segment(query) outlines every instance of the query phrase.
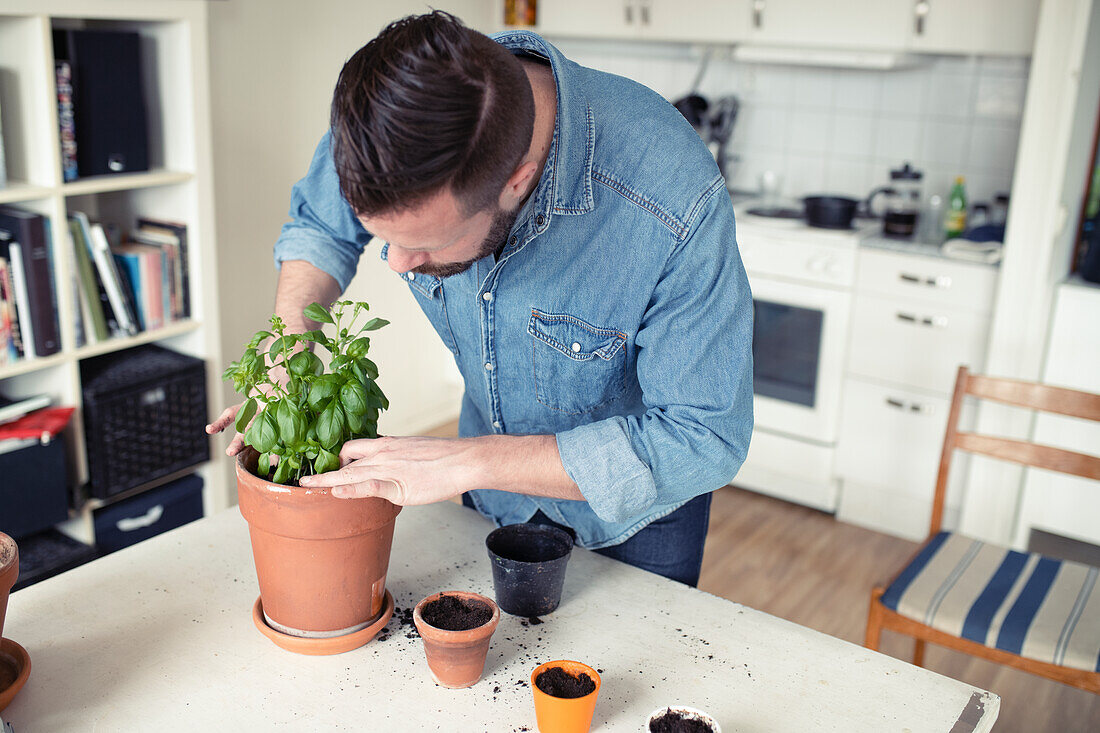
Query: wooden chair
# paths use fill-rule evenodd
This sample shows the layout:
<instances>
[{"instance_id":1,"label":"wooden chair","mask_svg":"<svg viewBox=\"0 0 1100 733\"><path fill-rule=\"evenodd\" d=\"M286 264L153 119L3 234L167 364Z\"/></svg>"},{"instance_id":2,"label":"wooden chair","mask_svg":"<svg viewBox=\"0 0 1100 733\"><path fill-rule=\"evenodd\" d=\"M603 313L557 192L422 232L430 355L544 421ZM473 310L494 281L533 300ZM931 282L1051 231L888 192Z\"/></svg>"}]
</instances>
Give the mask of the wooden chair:
<instances>
[{"instance_id":1,"label":"wooden chair","mask_svg":"<svg viewBox=\"0 0 1100 733\"><path fill-rule=\"evenodd\" d=\"M960 367L950 410L934 498L929 534L923 545L888 584L872 589L864 646L877 650L883 628L915 638L914 664L921 666L927 641L1100 694L1100 585L1097 568L1002 548L940 529L952 454L956 449L1100 481L1100 458L1027 442L958 431L958 420L965 395L1100 422L1100 395L1026 382L972 375L966 367Z\"/></svg>"}]
</instances>

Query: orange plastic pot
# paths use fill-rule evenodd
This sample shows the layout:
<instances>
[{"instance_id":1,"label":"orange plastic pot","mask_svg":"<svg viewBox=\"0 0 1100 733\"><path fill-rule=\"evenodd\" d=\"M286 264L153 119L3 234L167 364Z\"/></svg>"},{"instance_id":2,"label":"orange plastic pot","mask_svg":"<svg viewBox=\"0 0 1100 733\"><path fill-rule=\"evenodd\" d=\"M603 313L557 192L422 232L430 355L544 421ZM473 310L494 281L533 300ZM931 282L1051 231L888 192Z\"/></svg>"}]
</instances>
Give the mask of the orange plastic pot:
<instances>
[{"instance_id":1,"label":"orange plastic pot","mask_svg":"<svg viewBox=\"0 0 1100 733\"><path fill-rule=\"evenodd\" d=\"M328 638L350 635L367 627L383 612L386 579L395 519L401 508L381 498L341 499L331 496L329 488L301 488L271 483L254 474L258 459L256 451L248 447L238 457L236 465L239 507L248 524L265 622L275 630L295 637Z\"/></svg>"},{"instance_id":2,"label":"orange plastic pot","mask_svg":"<svg viewBox=\"0 0 1100 733\"><path fill-rule=\"evenodd\" d=\"M19 563L18 546L12 538L4 533L0 533L0 637L2 637L9 594L18 577Z\"/></svg>"},{"instance_id":3,"label":"orange plastic pot","mask_svg":"<svg viewBox=\"0 0 1100 733\"><path fill-rule=\"evenodd\" d=\"M594 669L582 663L568 660L557 660L540 665L532 672L530 685L533 690L537 724L540 733L587 733L590 728L601 683L600 677ZM561 667L567 673L575 677L584 672L595 682L595 690L581 698L558 698L542 692L536 684L537 677L544 671L553 667Z\"/></svg>"},{"instance_id":4,"label":"orange plastic pot","mask_svg":"<svg viewBox=\"0 0 1100 733\"><path fill-rule=\"evenodd\" d=\"M421 600L414 609L413 620L423 640L427 662L433 676L440 685L449 688L465 688L473 685L481 679L491 638L500 620L500 611L495 602L484 596L475 593L456 591L446 591L431 595ZM488 622L474 629L455 631L436 628L428 624L421 613L427 604L445 595L455 597L465 601L478 601L487 605L492 611L492 616Z\"/></svg>"}]
</instances>

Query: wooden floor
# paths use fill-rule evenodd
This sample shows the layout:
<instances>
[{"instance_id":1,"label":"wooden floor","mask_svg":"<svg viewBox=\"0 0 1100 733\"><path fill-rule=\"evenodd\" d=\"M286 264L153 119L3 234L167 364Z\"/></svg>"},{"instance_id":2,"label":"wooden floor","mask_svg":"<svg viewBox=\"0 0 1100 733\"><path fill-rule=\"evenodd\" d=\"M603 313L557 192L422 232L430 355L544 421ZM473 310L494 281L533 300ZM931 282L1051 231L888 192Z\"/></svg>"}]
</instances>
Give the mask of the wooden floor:
<instances>
[{"instance_id":1,"label":"wooden floor","mask_svg":"<svg viewBox=\"0 0 1100 733\"><path fill-rule=\"evenodd\" d=\"M728 486L715 493L699 588L714 594L859 645L863 642L870 588L887 579L913 554L917 544L837 521L832 515ZM925 659L926 668L998 694L1003 699L995 733L1067 733L1100 730L1100 696L928 644ZM880 651L909 662L913 641L885 630ZM424 433L441 437L457 436L456 421Z\"/></svg>"},{"instance_id":2,"label":"wooden floor","mask_svg":"<svg viewBox=\"0 0 1100 733\"><path fill-rule=\"evenodd\" d=\"M886 579L908 559L917 544L840 522L830 515L728 486L714 495L700 589L852 642L862 645L870 587ZM1001 712L994 730L998 733L1052 731L1100 731L1100 696L928 644L924 665L929 669L1001 695ZM886 630L880 651L908 661L912 653L912 641Z\"/></svg>"}]
</instances>

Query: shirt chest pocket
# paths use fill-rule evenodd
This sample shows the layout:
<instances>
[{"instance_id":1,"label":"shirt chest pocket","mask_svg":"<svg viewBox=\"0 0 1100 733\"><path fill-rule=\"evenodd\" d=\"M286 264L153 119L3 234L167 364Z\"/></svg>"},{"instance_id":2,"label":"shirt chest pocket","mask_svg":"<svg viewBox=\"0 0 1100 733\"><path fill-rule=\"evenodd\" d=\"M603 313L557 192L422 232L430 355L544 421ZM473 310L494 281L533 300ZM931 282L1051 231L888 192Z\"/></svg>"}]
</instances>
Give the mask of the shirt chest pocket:
<instances>
[{"instance_id":1,"label":"shirt chest pocket","mask_svg":"<svg viewBox=\"0 0 1100 733\"><path fill-rule=\"evenodd\" d=\"M552 409L569 414L583 414L611 401L624 392L626 334L614 329L597 327L571 315L546 313L533 308L527 331L532 336L535 394L537 401Z\"/></svg>"}]
</instances>

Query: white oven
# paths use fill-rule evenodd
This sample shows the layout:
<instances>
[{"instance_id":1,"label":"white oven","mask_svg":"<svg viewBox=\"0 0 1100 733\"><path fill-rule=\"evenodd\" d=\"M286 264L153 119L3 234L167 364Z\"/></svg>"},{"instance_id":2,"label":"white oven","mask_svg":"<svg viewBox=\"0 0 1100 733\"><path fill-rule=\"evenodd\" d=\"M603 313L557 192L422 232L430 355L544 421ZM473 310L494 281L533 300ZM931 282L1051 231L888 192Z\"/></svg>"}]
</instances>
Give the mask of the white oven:
<instances>
[{"instance_id":1,"label":"white oven","mask_svg":"<svg viewBox=\"0 0 1100 733\"><path fill-rule=\"evenodd\" d=\"M738 215L738 243L752 289L754 304L754 336L753 343L755 428L749 455L733 484L828 511L836 510L839 484L833 466L848 336L858 231L826 231L788 223L757 222L753 217Z\"/></svg>"}]
</instances>

